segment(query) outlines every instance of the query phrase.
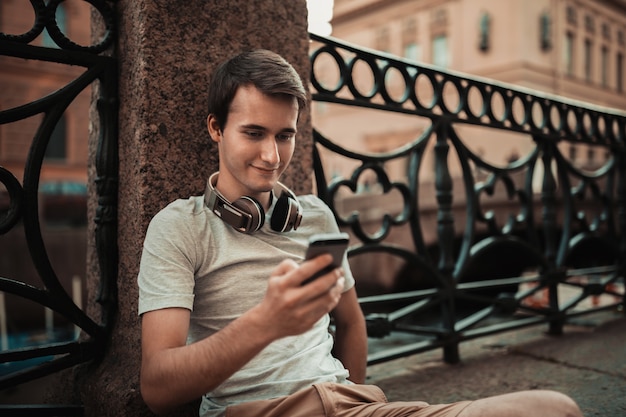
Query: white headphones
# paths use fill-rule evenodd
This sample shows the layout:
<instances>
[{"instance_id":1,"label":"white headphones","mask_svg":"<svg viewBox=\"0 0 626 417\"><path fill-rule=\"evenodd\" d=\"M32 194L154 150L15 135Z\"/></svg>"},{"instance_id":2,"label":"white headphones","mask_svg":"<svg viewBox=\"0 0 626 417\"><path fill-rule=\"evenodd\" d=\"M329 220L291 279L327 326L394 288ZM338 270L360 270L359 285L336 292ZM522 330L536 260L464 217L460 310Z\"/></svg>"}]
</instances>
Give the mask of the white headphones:
<instances>
[{"instance_id":1,"label":"white headphones","mask_svg":"<svg viewBox=\"0 0 626 417\"><path fill-rule=\"evenodd\" d=\"M263 226L265 219L265 212L260 202L251 196L243 196L231 203L215 188L219 172L215 172L208 178L204 199L205 205L224 221L238 231L243 233L250 234L258 230ZM281 183L277 181L277 188L280 193L273 212L270 225L272 230L279 232L285 232L297 229L302 221L301 208L294 193ZM273 189L271 196L275 193Z\"/></svg>"}]
</instances>

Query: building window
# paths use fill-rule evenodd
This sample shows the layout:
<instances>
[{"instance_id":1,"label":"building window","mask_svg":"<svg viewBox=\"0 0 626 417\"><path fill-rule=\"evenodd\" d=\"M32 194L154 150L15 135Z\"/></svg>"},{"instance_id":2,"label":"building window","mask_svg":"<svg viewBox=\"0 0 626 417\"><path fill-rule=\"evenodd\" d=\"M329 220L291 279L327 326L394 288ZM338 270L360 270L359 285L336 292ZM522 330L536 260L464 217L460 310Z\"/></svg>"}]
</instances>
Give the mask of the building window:
<instances>
[{"instance_id":1,"label":"building window","mask_svg":"<svg viewBox=\"0 0 626 417\"><path fill-rule=\"evenodd\" d=\"M592 41L589 39L585 39L584 48L584 73L586 81L591 81L592 77Z\"/></svg>"},{"instance_id":2,"label":"building window","mask_svg":"<svg viewBox=\"0 0 626 417\"><path fill-rule=\"evenodd\" d=\"M440 29L447 26L447 13L445 9L437 9L432 13L431 29L435 30Z\"/></svg>"},{"instance_id":3,"label":"building window","mask_svg":"<svg viewBox=\"0 0 626 417\"><path fill-rule=\"evenodd\" d=\"M577 18L576 9L572 6L568 6L566 11L566 15L567 23L573 25L574 27L577 23Z\"/></svg>"},{"instance_id":4,"label":"building window","mask_svg":"<svg viewBox=\"0 0 626 417\"><path fill-rule=\"evenodd\" d=\"M375 49L379 51L386 52L390 52L389 47L390 49L390 42L389 29L385 27L379 29L376 35L375 43Z\"/></svg>"},{"instance_id":5,"label":"building window","mask_svg":"<svg viewBox=\"0 0 626 417\"><path fill-rule=\"evenodd\" d=\"M411 18L404 21L402 33L403 43L405 44L415 42L417 38L417 30L416 26L415 19Z\"/></svg>"},{"instance_id":6,"label":"building window","mask_svg":"<svg viewBox=\"0 0 626 417\"><path fill-rule=\"evenodd\" d=\"M574 36L572 32L567 32L565 37L564 50L564 62L566 74L570 76L574 75L574 61L573 57L574 49Z\"/></svg>"},{"instance_id":7,"label":"building window","mask_svg":"<svg viewBox=\"0 0 626 417\"><path fill-rule=\"evenodd\" d=\"M616 88L618 92L623 92L624 90L624 83L623 85L624 78L623 53L619 52L616 57Z\"/></svg>"},{"instance_id":8,"label":"building window","mask_svg":"<svg viewBox=\"0 0 626 417\"><path fill-rule=\"evenodd\" d=\"M606 87L608 84L608 66L609 52L607 47L603 45L601 52L601 82L603 87Z\"/></svg>"},{"instance_id":9,"label":"building window","mask_svg":"<svg viewBox=\"0 0 626 417\"><path fill-rule=\"evenodd\" d=\"M67 156L66 145L66 121L64 116L59 119L53 131L45 153L45 158L56 161L65 160Z\"/></svg>"},{"instance_id":10,"label":"building window","mask_svg":"<svg viewBox=\"0 0 626 417\"><path fill-rule=\"evenodd\" d=\"M61 32L67 35L66 12L63 4L59 4L56 9L55 17L57 25ZM50 36L46 28L43 32L43 36L42 45L45 47L54 48L58 48L58 46ZM50 3L47 0L46 3Z\"/></svg>"},{"instance_id":11,"label":"building window","mask_svg":"<svg viewBox=\"0 0 626 417\"><path fill-rule=\"evenodd\" d=\"M595 33L595 23L593 17L590 15L586 15L585 18L585 28L587 32L591 33Z\"/></svg>"},{"instance_id":12,"label":"building window","mask_svg":"<svg viewBox=\"0 0 626 417\"><path fill-rule=\"evenodd\" d=\"M432 41L431 46L431 56L433 64L443 68L447 68L449 64L448 47L447 42L446 29L448 22L447 11L442 8L433 11L431 15L431 21L430 25Z\"/></svg>"},{"instance_id":13,"label":"building window","mask_svg":"<svg viewBox=\"0 0 626 417\"><path fill-rule=\"evenodd\" d=\"M403 55L406 59L417 61L422 59L421 52L421 48L417 40L417 30L416 26L415 19L411 18L406 20L402 31Z\"/></svg>"},{"instance_id":14,"label":"building window","mask_svg":"<svg viewBox=\"0 0 626 417\"><path fill-rule=\"evenodd\" d=\"M488 12L482 12L479 22L479 49L482 51L488 51L490 44L490 32L491 18Z\"/></svg>"},{"instance_id":15,"label":"building window","mask_svg":"<svg viewBox=\"0 0 626 417\"><path fill-rule=\"evenodd\" d=\"M421 46L415 42L411 43L405 44L404 49L404 57L410 60L416 61L420 61L422 59L422 55Z\"/></svg>"},{"instance_id":16,"label":"building window","mask_svg":"<svg viewBox=\"0 0 626 417\"><path fill-rule=\"evenodd\" d=\"M607 23L603 23L602 26L602 38L608 41L612 38L611 37L610 27Z\"/></svg>"},{"instance_id":17,"label":"building window","mask_svg":"<svg viewBox=\"0 0 626 417\"><path fill-rule=\"evenodd\" d=\"M447 68L449 63L448 60L448 52L447 37L444 35L436 35L433 39L433 64L443 68Z\"/></svg>"},{"instance_id":18,"label":"building window","mask_svg":"<svg viewBox=\"0 0 626 417\"><path fill-rule=\"evenodd\" d=\"M542 50L546 51L550 50L552 46L552 42L551 35L552 27L551 29L552 24L550 16L547 12L543 12L540 17L540 45Z\"/></svg>"}]
</instances>

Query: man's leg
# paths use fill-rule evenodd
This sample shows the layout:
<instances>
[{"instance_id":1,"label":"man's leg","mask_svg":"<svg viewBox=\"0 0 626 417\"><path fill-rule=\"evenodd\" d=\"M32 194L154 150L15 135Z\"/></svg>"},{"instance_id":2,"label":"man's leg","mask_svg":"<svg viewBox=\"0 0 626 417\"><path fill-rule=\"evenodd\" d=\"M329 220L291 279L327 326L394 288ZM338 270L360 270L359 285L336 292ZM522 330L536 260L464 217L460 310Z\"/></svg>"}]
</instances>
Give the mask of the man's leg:
<instances>
[{"instance_id":1,"label":"man's leg","mask_svg":"<svg viewBox=\"0 0 626 417\"><path fill-rule=\"evenodd\" d=\"M475 400L458 414L458 417L515 417L530 416L553 417L582 417L582 414L577 404L569 397L563 394L554 391L538 390L536 391L523 391L511 393Z\"/></svg>"}]
</instances>

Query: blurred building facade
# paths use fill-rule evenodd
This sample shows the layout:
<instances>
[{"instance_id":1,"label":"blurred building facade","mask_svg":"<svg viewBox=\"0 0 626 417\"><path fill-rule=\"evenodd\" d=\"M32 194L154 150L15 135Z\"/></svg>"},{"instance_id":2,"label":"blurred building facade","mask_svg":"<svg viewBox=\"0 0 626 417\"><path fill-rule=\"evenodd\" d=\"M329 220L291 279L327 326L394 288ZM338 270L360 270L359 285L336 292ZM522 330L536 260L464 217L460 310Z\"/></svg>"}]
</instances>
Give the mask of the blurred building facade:
<instances>
[{"instance_id":1,"label":"blurred building facade","mask_svg":"<svg viewBox=\"0 0 626 417\"><path fill-rule=\"evenodd\" d=\"M538 92L622 110L626 110L626 0L509 0L496 2L484 0L335 0L332 23L332 37L357 45L395 55L420 64L464 73L532 89ZM313 126L328 137L341 139L343 145L365 152L387 152L417 138L429 122L418 117L387 115L325 103L313 103ZM496 164L505 164L523 155L533 146L532 139L525 135L503 132L495 135L460 125L460 130L468 141L473 150L487 160ZM579 166L592 168L606 159L604 152L576 144L565 151ZM334 174L342 173L341 162L328 161L329 170ZM398 177L402 176L404 167L398 165ZM326 74L331 83L336 74ZM386 83L394 83L393 79L386 79ZM429 178L428 172L420 178Z\"/></svg>"}]
</instances>

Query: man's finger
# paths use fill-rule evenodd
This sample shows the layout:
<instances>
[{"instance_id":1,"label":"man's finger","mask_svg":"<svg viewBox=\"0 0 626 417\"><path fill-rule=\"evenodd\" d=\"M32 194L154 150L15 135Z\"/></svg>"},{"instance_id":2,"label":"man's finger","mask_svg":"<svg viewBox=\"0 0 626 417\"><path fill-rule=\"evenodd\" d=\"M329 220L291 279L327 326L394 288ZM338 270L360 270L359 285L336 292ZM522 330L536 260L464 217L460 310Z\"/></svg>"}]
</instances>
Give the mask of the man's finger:
<instances>
[{"instance_id":1,"label":"man's finger","mask_svg":"<svg viewBox=\"0 0 626 417\"><path fill-rule=\"evenodd\" d=\"M301 264L297 274L298 276L298 284L302 284L311 279L314 275L318 274L325 269L330 266L333 260L332 256L329 254L324 254L311 259L306 261ZM321 278L319 276L315 278ZM324 273L331 272L329 271Z\"/></svg>"}]
</instances>

